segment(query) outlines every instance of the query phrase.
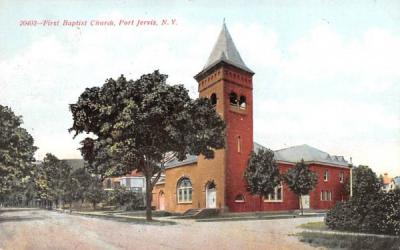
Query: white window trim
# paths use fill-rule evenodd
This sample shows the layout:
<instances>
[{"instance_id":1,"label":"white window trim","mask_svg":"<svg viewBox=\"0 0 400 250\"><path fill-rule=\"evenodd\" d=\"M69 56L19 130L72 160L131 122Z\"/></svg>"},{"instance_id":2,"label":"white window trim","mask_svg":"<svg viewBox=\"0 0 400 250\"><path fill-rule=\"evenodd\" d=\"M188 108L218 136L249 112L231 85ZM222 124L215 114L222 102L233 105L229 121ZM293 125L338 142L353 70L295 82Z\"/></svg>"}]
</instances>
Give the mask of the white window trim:
<instances>
[{"instance_id":1,"label":"white window trim","mask_svg":"<svg viewBox=\"0 0 400 250\"><path fill-rule=\"evenodd\" d=\"M324 175L324 182L328 182L329 178L329 174L328 170L325 170Z\"/></svg>"},{"instance_id":2,"label":"white window trim","mask_svg":"<svg viewBox=\"0 0 400 250\"><path fill-rule=\"evenodd\" d=\"M236 199L236 196L234 202L237 203L244 203L245 202L245 198L244 195L242 195L243 199L244 200L240 200Z\"/></svg>"},{"instance_id":3,"label":"white window trim","mask_svg":"<svg viewBox=\"0 0 400 250\"><path fill-rule=\"evenodd\" d=\"M321 190L320 195L320 200L323 201L332 201L332 196L333 198L332 191L322 190Z\"/></svg>"},{"instance_id":4,"label":"white window trim","mask_svg":"<svg viewBox=\"0 0 400 250\"><path fill-rule=\"evenodd\" d=\"M344 182L344 173L342 170L339 174L339 182L342 183Z\"/></svg>"},{"instance_id":5,"label":"white window trim","mask_svg":"<svg viewBox=\"0 0 400 250\"><path fill-rule=\"evenodd\" d=\"M180 204L191 204L193 200L193 189L192 184L190 180L191 179L189 179L191 186L189 187L178 187L177 190L177 194L176 192L177 198L177 203ZM187 193L187 198L188 199L184 200L184 196L183 194L185 190ZM189 198L189 191L190 190L191 194L190 197L190 201ZM182 197L180 196L180 192L182 189ZM179 181L179 182L180 183L182 180ZM183 199L180 199L181 198Z\"/></svg>"},{"instance_id":6,"label":"white window trim","mask_svg":"<svg viewBox=\"0 0 400 250\"><path fill-rule=\"evenodd\" d=\"M273 203L278 203L283 202L283 185L281 184L277 186L274 189L274 196L277 197L279 186L281 190L281 198L280 200L276 199L272 200L271 198L271 194L270 194L266 197L264 197L264 202Z\"/></svg>"}]
</instances>

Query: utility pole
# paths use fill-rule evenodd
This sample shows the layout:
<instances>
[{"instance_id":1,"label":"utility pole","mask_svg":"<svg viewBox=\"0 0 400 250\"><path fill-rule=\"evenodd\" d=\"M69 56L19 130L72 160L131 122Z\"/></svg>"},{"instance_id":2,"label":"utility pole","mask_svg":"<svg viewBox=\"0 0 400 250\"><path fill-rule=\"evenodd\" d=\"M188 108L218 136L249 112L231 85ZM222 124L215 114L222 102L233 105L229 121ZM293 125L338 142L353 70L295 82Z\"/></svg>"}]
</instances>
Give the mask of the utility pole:
<instances>
[{"instance_id":1,"label":"utility pole","mask_svg":"<svg viewBox=\"0 0 400 250\"><path fill-rule=\"evenodd\" d=\"M353 195L353 191L352 178L352 167L353 169L352 161L352 157L350 157L350 162L349 166L350 170L350 197L354 196Z\"/></svg>"}]
</instances>

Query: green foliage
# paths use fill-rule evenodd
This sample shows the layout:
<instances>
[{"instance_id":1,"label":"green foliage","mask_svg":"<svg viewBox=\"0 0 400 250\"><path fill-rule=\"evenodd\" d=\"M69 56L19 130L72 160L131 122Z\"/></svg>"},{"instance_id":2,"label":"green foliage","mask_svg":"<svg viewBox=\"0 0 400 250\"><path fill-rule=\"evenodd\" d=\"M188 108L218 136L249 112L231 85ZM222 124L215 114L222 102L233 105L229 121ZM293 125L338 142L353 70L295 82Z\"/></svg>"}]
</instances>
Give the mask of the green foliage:
<instances>
[{"instance_id":1,"label":"green foliage","mask_svg":"<svg viewBox=\"0 0 400 250\"><path fill-rule=\"evenodd\" d=\"M73 200L82 200L85 198L85 194L89 189L89 188L94 181L98 182L97 178L91 176L85 168L78 168L72 172L70 177L71 179L71 184L74 185L71 189L73 192Z\"/></svg>"},{"instance_id":2,"label":"green foliage","mask_svg":"<svg viewBox=\"0 0 400 250\"><path fill-rule=\"evenodd\" d=\"M9 107L0 105L0 196L10 192L14 189L23 184L21 181L29 175L32 168L32 163L34 159L33 155L37 148L33 144L34 142L32 136L24 128L20 127L22 123L22 119L20 116L16 116L12 110Z\"/></svg>"},{"instance_id":3,"label":"green foliage","mask_svg":"<svg viewBox=\"0 0 400 250\"><path fill-rule=\"evenodd\" d=\"M140 195L130 190L123 186L120 186L115 188L111 191L109 191L108 201L110 205L115 205L119 207L123 207L123 206L131 208L143 207L143 197Z\"/></svg>"},{"instance_id":4,"label":"green foliage","mask_svg":"<svg viewBox=\"0 0 400 250\"><path fill-rule=\"evenodd\" d=\"M294 193L299 196L304 195L306 195L316 186L317 182L317 175L313 172L310 170L308 165L304 163L304 160L301 160L301 162L296 163L295 167L289 169L285 175L284 174L283 178L290 189Z\"/></svg>"},{"instance_id":5,"label":"green foliage","mask_svg":"<svg viewBox=\"0 0 400 250\"><path fill-rule=\"evenodd\" d=\"M374 172L366 166L360 166L353 169L353 174L354 178L353 185L353 196L349 201L336 204L327 214L325 221L328 227L339 230L360 231L360 232L377 233L400 235L400 191L396 190L387 193L380 191L380 181Z\"/></svg>"},{"instance_id":6,"label":"green foliage","mask_svg":"<svg viewBox=\"0 0 400 250\"><path fill-rule=\"evenodd\" d=\"M102 87L87 88L80 96L77 103L69 105L73 116L73 124L69 131L75 131L75 136L81 133L90 133L95 135L91 138L87 138L81 142L82 146L81 151L84 158L88 163L87 168L90 173L100 175L102 179L112 176L119 176L129 173L133 170L137 170L146 176L146 205L148 213L147 217L151 220L151 192L163 169L164 163L174 156L181 160L185 159L187 154L203 155L207 158L213 158L215 149L224 148L224 137L225 124L209 101L203 97L192 101L183 85L166 85L167 76L156 71L151 74L144 75L136 81L128 80L123 76L116 80L108 79ZM156 175L152 182L152 175Z\"/></svg>"},{"instance_id":7,"label":"green foliage","mask_svg":"<svg viewBox=\"0 0 400 250\"><path fill-rule=\"evenodd\" d=\"M379 192L381 188L381 183L379 179L373 171L367 166L359 165L361 166L356 167L352 169L353 196L352 199L356 204L360 205L364 204L370 200L375 198L375 197Z\"/></svg>"},{"instance_id":8,"label":"green foliage","mask_svg":"<svg viewBox=\"0 0 400 250\"><path fill-rule=\"evenodd\" d=\"M296 163L295 167L289 169L286 174L283 175L283 179L293 193L294 193L299 197L299 201L302 215L303 213L303 209L301 199L301 195L307 195L317 184L318 180L316 174L310 170L308 165L304 163L304 161L302 158L301 162Z\"/></svg>"},{"instance_id":9,"label":"green foliage","mask_svg":"<svg viewBox=\"0 0 400 250\"><path fill-rule=\"evenodd\" d=\"M39 198L56 202L57 204L61 199L65 199L65 192L70 190L70 188L76 186L70 181L71 167L65 162L60 160L55 156L49 153L48 152L43 160L43 163L38 166L38 172L36 181ZM68 198L69 200L73 198Z\"/></svg>"},{"instance_id":10,"label":"green foliage","mask_svg":"<svg viewBox=\"0 0 400 250\"><path fill-rule=\"evenodd\" d=\"M255 194L262 196L266 196L269 194L274 192L274 188L280 184L281 178L279 171L278 166L274 158L274 152L269 149L261 149L256 153L252 152L248 161L248 165L246 170L244 176L247 182L247 188L250 193Z\"/></svg>"},{"instance_id":11,"label":"green foliage","mask_svg":"<svg viewBox=\"0 0 400 250\"><path fill-rule=\"evenodd\" d=\"M84 193L84 198L93 205L93 209L96 209L96 204L103 202L106 199L107 195L103 188L102 182L96 177L90 177L89 181L88 186Z\"/></svg>"}]
</instances>

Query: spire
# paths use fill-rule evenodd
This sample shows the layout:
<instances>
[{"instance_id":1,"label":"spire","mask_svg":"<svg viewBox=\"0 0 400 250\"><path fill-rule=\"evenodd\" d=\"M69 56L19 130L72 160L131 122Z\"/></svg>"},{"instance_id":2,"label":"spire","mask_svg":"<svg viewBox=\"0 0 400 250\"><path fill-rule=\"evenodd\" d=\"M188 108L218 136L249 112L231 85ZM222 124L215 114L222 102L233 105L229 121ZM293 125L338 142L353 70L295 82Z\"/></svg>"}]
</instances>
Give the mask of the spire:
<instances>
[{"instance_id":1,"label":"spire","mask_svg":"<svg viewBox=\"0 0 400 250\"><path fill-rule=\"evenodd\" d=\"M245 64L236 48L236 47L228 30L225 23L225 17L223 21L222 29L220 33L212 51L205 66L204 66L203 70L206 70L218 63L222 61L232 65L249 72L253 73Z\"/></svg>"}]
</instances>

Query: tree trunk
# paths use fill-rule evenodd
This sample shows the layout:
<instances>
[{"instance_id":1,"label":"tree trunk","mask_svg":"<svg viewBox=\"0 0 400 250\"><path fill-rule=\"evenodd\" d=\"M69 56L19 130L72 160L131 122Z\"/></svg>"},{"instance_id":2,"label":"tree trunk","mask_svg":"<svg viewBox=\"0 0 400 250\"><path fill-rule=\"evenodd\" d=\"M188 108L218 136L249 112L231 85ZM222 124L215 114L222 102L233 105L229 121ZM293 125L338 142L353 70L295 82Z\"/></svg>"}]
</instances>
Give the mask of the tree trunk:
<instances>
[{"instance_id":1,"label":"tree trunk","mask_svg":"<svg viewBox=\"0 0 400 250\"><path fill-rule=\"evenodd\" d=\"M96 202L94 202L92 203L93 207L93 210L96 210Z\"/></svg>"},{"instance_id":2,"label":"tree trunk","mask_svg":"<svg viewBox=\"0 0 400 250\"><path fill-rule=\"evenodd\" d=\"M146 219L147 221L151 221L152 219L152 211L151 207L152 199L152 191L151 178L151 174L146 173L145 175L146 181Z\"/></svg>"},{"instance_id":3,"label":"tree trunk","mask_svg":"<svg viewBox=\"0 0 400 250\"><path fill-rule=\"evenodd\" d=\"M302 195L299 195L299 202L301 211L301 215L303 215L303 210L302 199Z\"/></svg>"},{"instance_id":4,"label":"tree trunk","mask_svg":"<svg viewBox=\"0 0 400 250\"><path fill-rule=\"evenodd\" d=\"M260 198L259 196L260 202L259 201L260 206L259 204L259 210L262 211L262 197L264 196L260 195L259 194Z\"/></svg>"}]
</instances>

